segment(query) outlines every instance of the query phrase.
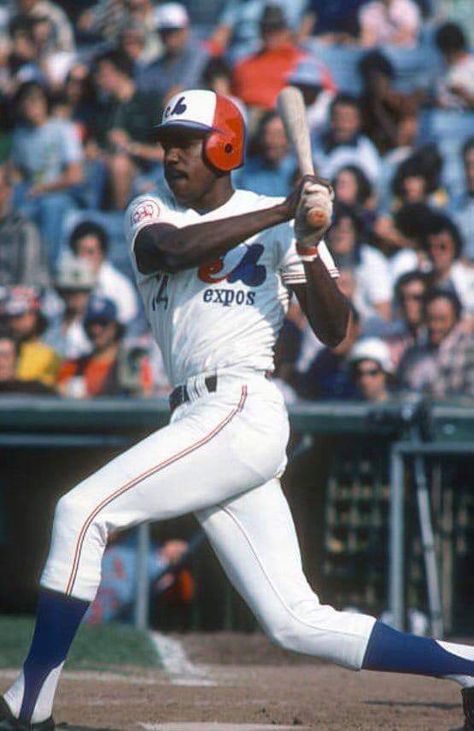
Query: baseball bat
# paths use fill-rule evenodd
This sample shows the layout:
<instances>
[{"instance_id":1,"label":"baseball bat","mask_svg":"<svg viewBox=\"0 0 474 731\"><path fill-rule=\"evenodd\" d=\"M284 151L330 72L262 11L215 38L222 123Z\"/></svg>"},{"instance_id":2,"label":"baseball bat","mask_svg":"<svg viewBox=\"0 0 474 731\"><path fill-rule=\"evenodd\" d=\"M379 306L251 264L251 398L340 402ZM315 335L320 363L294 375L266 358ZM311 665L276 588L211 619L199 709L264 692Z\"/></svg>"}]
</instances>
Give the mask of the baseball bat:
<instances>
[{"instance_id":1,"label":"baseball bat","mask_svg":"<svg viewBox=\"0 0 474 731\"><path fill-rule=\"evenodd\" d=\"M292 86L287 86L280 91L277 100L277 108L283 123L288 138L295 148L299 169L302 175L315 175L311 149L310 136L303 96L300 90ZM308 224L316 229L322 228L328 224L326 212L314 209L308 212L307 219Z\"/></svg>"}]
</instances>

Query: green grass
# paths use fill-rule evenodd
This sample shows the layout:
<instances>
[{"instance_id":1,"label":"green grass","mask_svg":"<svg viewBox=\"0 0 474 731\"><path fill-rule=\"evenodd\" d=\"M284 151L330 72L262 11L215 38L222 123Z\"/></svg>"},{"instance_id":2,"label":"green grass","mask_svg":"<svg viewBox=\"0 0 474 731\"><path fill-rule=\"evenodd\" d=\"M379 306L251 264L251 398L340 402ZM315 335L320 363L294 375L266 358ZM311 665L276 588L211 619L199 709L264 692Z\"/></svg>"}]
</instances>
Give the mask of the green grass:
<instances>
[{"instance_id":1,"label":"green grass","mask_svg":"<svg viewBox=\"0 0 474 731\"><path fill-rule=\"evenodd\" d=\"M160 661L155 649L146 633L124 624L111 623L109 624L81 627L73 643L66 665L70 669L107 670L119 670L121 666L160 667ZM0 668L15 668L21 665L29 646L33 630L34 622L33 618L4 616L0 616Z\"/></svg>"}]
</instances>

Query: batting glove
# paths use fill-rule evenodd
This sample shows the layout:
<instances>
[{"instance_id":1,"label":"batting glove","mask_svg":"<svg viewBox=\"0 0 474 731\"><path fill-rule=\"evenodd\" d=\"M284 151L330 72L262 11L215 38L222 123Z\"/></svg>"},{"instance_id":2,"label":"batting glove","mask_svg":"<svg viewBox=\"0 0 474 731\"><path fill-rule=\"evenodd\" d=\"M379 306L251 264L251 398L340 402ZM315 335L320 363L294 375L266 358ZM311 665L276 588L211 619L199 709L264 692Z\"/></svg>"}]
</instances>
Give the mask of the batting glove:
<instances>
[{"instance_id":1,"label":"batting glove","mask_svg":"<svg viewBox=\"0 0 474 731\"><path fill-rule=\"evenodd\" d=\"M333 208L334 193L331 185L319 178L318 182L308 181L303 186L299 203L296 210L294 227L296 239L301 247L314 247L320 240L330 225L332 216ZM315 208L323 214L328 223L317 229L307 223L308 212Z\"/></svg>"}]
</instances>

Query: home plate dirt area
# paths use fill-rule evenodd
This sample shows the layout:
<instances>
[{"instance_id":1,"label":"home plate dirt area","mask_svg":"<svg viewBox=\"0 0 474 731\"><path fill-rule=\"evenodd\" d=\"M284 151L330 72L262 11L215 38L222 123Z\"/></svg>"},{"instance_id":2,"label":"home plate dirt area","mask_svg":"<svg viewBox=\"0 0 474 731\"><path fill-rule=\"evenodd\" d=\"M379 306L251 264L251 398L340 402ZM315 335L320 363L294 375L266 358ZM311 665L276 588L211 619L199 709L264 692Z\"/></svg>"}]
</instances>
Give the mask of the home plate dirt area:
<instances>
[{"instance_id":1,"label":"home plate dirt area","mask_svg":"<svg viewBox=\"0 0 474 731\"><path fill-rule=\"evenodd\" d=\"M463 726L459 688L452 682L415 677L364 672L356 673L279 650L258 634L208 634L175 635L171 638L182 653L167 670L122 667L119 672L66 672L61 682L55 710L56 722L67 731L82 729L86 731L112 730L157 731L258 731L262 729L320 729L325 731L354 730L456 731ZM0 671L3 688L7 676L14 675L9 671Z\"/></svg>"}]
</instances>

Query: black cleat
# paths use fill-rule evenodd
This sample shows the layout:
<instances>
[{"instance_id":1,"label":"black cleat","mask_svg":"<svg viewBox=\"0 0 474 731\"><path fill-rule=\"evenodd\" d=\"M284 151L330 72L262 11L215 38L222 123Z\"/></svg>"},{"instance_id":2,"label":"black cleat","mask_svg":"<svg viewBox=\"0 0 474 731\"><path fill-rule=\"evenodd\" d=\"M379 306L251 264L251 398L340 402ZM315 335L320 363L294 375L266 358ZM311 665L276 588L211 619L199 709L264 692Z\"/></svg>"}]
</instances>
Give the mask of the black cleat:
<instances>
[{"instance_id":1,"label":"black cleat","mask_svg":"<svg viewBox=\"0 0 474 731\"><path fill-rule=\"evenodd\" d=\"M464 731L474 731L474 685L473 687L463 688L462 691L463 707L465 719L464 727Z\"/></svg>"},{"instance_id":2,"label":"black cleat","mask_svg":"<svg viewBox=\"0 0 474 731\"><path fill-rule=\"evenodd\" d=\"M55 728L55 724L52 717L40 722L32 723L15 718L11 712L9 707L4 698L0 696L0 731L53 731Z\"/></svg>"}]
</instances>

